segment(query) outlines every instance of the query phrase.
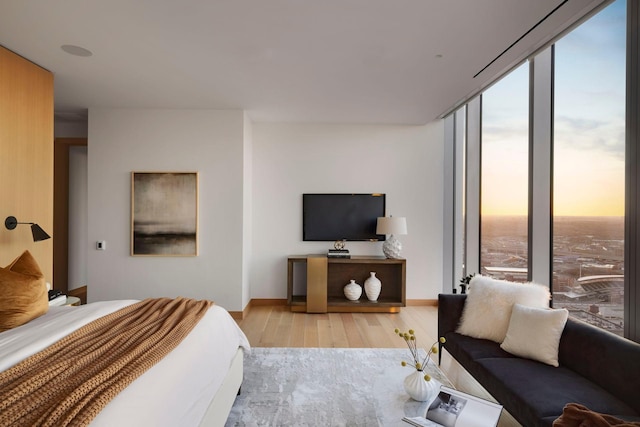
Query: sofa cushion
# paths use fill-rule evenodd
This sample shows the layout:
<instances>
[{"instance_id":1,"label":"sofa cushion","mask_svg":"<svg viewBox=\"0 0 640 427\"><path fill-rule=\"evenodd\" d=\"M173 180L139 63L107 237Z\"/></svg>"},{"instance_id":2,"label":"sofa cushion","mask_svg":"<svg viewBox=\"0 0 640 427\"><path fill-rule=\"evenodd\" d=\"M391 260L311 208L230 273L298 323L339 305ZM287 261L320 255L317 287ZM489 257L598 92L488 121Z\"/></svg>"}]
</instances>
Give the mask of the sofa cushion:
<instances>
[{"instance_id":1,"label":"sofa cushion","mask_svg":"<svg viewBox=\"0 0 640 427\"><path fill-rule=\"evenodd\" d=\"M45 279L37 263L29 251L25 251L5 268L0 268L0 332L22 325L47 312L49 307Z\"/></svg>"},{"instance_id":2,"label":"sofa cushion","mask_svg":"<svg viewBox=\"0 0 640 427\"><path fill-rule=\"evenodd\" d=\"M464 366L465 365L479 359L490 358L509 358L515 356L505 351L496 343L490 340L478 339L452 332L445 335L446 341L445 348L450 354Z\"/></svg>"},{"instance_id":3,"label":"sofa cushion","mask_svg":"<svg viewBox=\"0 0 640 427\"><path fill-rule=\"evenodd\" d=\"M507 334L501 348L510 353L518 356L532 359L557 367L559 342L569 313L566 309L545 309L523 306L519 304L514 304Z\"/></svg>"},{"instance_id":4,"label":"sofa cushion","mask_svg":"<svg viewBox=\"0 0 640 427\"><path fill-rule=\"evenodd\" d=\"M547 308L549 304L550 293L547 287L532 283L516 283L494 279L484 276L476 275L469 284L469 289L459 326L457 332L471 337L487 339L500 343L505 339L511 315L512 308L515 303L531 307Z\"/></svg>"},{"instance_id":5,"label":"sofa cushion","mask_svg":"<svg viewBox=\"0 0 640 427\"><path fill-rule=\"evenodd\" d=\"M636 416L634 409L604 389L568 368L561 366L557 368L528 359L516 358L494 358L475 361L480 366L476 370L478 376L474 375L487 391L506 407L522 424L527 426L550 425L546 420L543 424L542 419L552 420L560 416L565 404L573 402L580 402L593 410L618 416Z\"/></svg>"}]
</instances>

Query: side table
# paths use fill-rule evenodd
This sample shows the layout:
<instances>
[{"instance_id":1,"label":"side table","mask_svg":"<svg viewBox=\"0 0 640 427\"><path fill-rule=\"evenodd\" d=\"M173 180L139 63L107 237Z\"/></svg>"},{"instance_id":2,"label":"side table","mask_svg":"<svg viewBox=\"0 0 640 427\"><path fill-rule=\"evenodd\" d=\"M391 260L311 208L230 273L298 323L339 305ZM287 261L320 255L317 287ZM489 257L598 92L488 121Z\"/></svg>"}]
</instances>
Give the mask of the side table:
<instances>
[{"instance_id":1,"label":"side table","mask_svg":"<svg viewBox=\"0 0 640 427\"><path fill-rule=\"evenodd\" d=\"M67 296L66 301L63 305L66 306L79 306L81 302L80 298L72 296Z\"/></svg>"}]
</instances>

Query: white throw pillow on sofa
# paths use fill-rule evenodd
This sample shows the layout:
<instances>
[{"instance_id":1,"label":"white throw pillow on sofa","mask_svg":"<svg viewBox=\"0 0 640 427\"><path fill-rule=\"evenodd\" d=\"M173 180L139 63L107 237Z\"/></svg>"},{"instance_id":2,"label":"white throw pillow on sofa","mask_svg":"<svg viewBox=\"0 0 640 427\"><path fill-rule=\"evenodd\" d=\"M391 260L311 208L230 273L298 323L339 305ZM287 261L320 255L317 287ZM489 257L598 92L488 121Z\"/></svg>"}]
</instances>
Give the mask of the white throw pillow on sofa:
<instances>
[{"instance_id":1,"label":"white throw pillow on sofa","mask_svg":"<svg viewBox=\"0 0 640 427\"><path fill-rule=\"evenodd\" d=\"M457 332L471 337L488 339L501 344L507 333L513 305L517 303L526 306L532 307L547 308L549 304L550 293L548 288L542 285L531 283L517 283L494 279L486 276L477 275L470 281L467 297Z\"/></svg>"},{"instance_id":2,"label":"white throw pillow on sofa","mask_svg":"<svg viewBox=\"0 0 640 427\"><path fill-rule=\"evenodd\" d=\"M568 311L564 309L545 309L526 307L515 303L513 308L509 326L505 340L501 345L502 349L514 355L539 361L557 367L559 366L558 360L559 342L568 317Z\"/></svg>"}]
</instances>

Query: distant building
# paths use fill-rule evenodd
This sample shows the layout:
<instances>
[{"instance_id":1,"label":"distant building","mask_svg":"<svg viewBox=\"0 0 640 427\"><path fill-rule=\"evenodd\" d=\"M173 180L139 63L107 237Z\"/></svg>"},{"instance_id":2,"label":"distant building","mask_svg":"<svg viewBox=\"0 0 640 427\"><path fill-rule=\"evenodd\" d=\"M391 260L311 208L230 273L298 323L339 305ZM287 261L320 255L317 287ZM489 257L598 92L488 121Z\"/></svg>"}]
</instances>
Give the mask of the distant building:
<instances>
[{"instance_id":1,"label":"distant building","mask_svg":"<svg viewBox=\"0 0 640 427\"><path fill-rule=\"evenodd\" d=\"M521 267L494 267L484 266L483 268L487 273L490 276L494 278L512 281L523 282L527 280L528 269Z\"/></svg>"}]
</instances>

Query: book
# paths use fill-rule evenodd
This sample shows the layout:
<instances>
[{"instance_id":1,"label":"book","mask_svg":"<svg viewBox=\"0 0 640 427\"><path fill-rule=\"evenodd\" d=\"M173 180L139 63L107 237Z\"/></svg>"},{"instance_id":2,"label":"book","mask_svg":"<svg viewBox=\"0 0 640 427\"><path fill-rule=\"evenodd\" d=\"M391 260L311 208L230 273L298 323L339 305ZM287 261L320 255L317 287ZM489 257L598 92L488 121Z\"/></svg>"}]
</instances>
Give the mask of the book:
<instances>
[{"instance_id":1,"label":"book","mask_svg":"<svg viewBox=\"0 0 640 427\"><path fill-rule=\"evenodd\" d=\"M67 299L67 296L63 294L60 295L49 301L49 306L60 306L65 304Z\"/></svg>"},{"instance_id":2,"label":"book","mask_svg":"<svg viewBox=\"0 0 640 427\"><path fill-rule=\"evenodd\" d=\"M327 255L327 257L332 258L350 258L349 250L347 249L329 249Z\"/></svg>"},{"instance_id":3,"label":"book","mask_svg":"<svg viewBox=\"0 0 640 427\"><path fill-rule=\"evenodd\" d=\"M59 290L48 290L48 297L49 301L50 301L56 298L61 295L62 295L62 292Z\"/></svg>"},{"instance_id":4,"label":"book","mask_svg":"<svg viewBox=\"0 0 640 427\"><path fill-rule=\"evenodd\" d=\"M328 250L327 256L330 257L346 257L350 256L349 251L350 250L344 249L340 250Z\"/></svg>"},{"instance_id":5,"label":"book","mask_svg":"<svg viewBox=\"0 0 640 427\"><path fill-rule=\"evenodd\" d=\"M502 405L447 387L441 386L439 392L430 403L426 413L424 417L405 417L401 420L411 425L419 427L480 427L497 426L502 410Z\"/></svg>"}]
</instances>

